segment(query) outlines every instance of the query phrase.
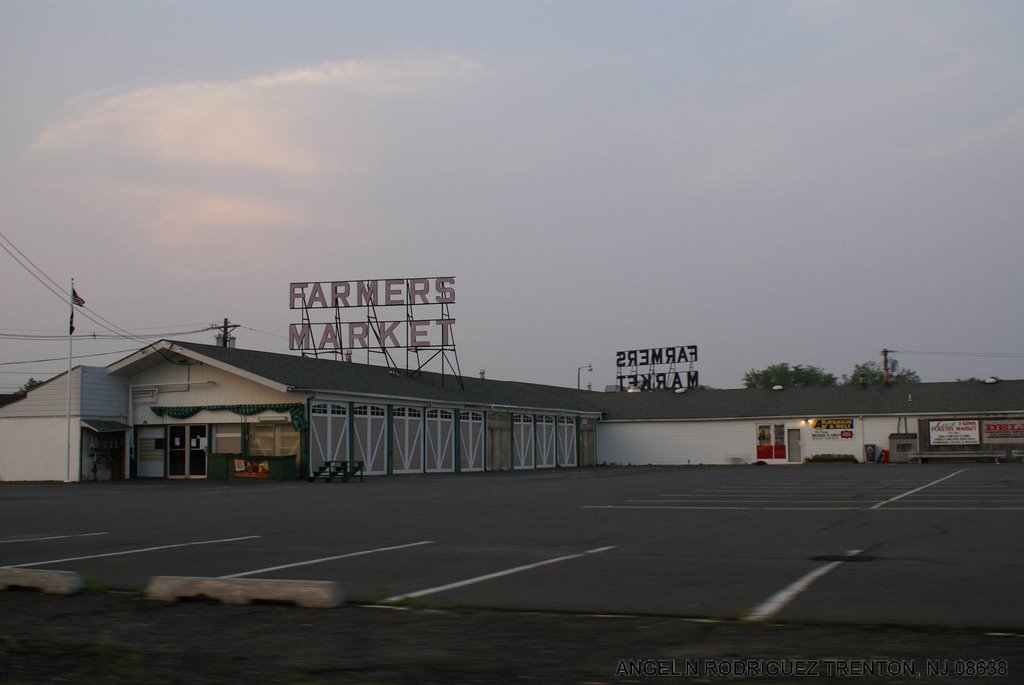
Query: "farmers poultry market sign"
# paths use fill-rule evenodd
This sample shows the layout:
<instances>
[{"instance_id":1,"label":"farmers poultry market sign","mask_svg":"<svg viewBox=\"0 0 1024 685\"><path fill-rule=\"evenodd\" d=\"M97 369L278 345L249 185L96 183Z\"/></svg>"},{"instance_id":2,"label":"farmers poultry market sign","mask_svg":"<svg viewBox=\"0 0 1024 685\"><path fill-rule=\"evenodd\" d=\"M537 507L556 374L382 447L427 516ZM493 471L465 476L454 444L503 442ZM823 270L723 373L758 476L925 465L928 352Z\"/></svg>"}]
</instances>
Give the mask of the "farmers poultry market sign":
<instances>
[{"instance_id":1,"label":"farmers poultry market sign","mask_svg":"<svg viewBox=\"0 0 1024 685\"><path fill-rule=\"evenodd\" d=\"M934 420L929 422L929 440L931 445L976 445L980 443L979 436L979 420Z\"/></svg>"}]
</instances>

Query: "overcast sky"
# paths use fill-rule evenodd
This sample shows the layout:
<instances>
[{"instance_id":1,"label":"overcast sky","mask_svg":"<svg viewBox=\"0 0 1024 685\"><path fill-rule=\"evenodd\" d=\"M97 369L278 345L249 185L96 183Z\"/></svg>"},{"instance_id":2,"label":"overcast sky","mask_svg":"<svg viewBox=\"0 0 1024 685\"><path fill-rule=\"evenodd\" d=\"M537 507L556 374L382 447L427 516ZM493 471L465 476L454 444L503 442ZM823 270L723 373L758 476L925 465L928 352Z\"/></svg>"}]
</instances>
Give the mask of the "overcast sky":
<instances>
[{"instance_id":1,"label":"overcast sky","mask_svg":"<svg viewBox=\"0 0 1024 685\"><path fill-rule=\"evenodd\" d=\"M739 388L744 372L778 362L815 365L840 376L886 347L928 381L987 376L1024 377L1024 2L883 2L830 0L625 2L68 1L0 0L0 233L65 289L72 276L90 311L126 330L176 334L230 318L240 347L288 352L289 282L455 275L454 335L463 374L574 386L578 365L594 364L581 378L599 388L614 382L616 350L696 344L702 384ZM66 369L67 340L12 341L12 333L67 334L67 305L0 251L0 392ZM78 314L75 356L140 348L134 340L89 340L101 328ZM76 359L103 366L124 354ZM213 344L213 333L175 337Z\"/></svg>"}]
</instances>

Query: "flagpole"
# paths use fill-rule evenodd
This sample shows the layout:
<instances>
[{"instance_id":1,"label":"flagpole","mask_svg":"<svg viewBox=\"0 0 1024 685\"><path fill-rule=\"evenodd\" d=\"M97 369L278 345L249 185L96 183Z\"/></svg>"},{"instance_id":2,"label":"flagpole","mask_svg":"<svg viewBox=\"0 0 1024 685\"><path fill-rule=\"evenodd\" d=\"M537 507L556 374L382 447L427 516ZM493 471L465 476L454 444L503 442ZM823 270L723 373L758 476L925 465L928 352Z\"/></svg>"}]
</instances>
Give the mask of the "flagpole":
<instances>
[{"instance_id":1,"label":"flagpole","mask_svg":"<svg viewBox=\"0 0 1024 685\"><path fill-rule=\"evenodd\" d=\"M72 352L74 305L74 280L72 277L71 282L71 289L69 293L69 317L68 362L67 385L68 389L67 396L67 442L66 465L66 476L65 483L70 482L71 460L71 434L72 382Z\"/></svg>"}]
</instances>

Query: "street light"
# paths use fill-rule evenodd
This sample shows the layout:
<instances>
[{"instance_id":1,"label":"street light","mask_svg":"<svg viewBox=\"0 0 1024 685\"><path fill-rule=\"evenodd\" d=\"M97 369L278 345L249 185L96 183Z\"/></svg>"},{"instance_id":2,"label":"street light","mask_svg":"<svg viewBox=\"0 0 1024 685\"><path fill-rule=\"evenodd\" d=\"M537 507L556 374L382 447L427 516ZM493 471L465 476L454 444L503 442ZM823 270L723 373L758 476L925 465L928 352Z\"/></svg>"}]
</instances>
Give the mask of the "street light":
<instances>
[{"instance_id":1,"label":"street light","mask_svg":"<svg viewBox=\"0 0 1024 685\"><path fill-rule=\"evenodd\" d=\"M577 373L577 389L581 389L581 371L585 369L589 372L593 371L591 363L586 365L580 366L579 365Z\"/></svg>"}]
</instances>

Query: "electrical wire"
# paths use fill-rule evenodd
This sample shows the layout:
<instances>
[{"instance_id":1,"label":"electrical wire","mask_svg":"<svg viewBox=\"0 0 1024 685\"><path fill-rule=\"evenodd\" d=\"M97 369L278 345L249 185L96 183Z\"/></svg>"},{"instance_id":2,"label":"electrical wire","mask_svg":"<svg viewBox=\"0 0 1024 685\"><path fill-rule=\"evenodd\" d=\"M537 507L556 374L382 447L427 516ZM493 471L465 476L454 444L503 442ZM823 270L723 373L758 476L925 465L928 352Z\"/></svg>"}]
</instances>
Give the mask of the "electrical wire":
<instances>
[{"instance_id":1,"label":"electrical wire","mask_svg":"<svg viewBox=\"0 0 1024 685\"><path fill-rule=\"evenodd\" d=\"M272 333L242 325L238 325L239 328L250 331L262 334L281 339L288 339L287 337L279 334Z\"/></svg>"},{"instance_id":2,"label":"electrical wire","mask_svg":"<svg viewBox=\"0 0 1024 685\"><path fill-rule=\"evenodd\" d=\"M975 352L952 352L930 351L889 350L890 352L908 355L941 356L987 357L998 358L1017 358L1024 357L1024 353Z\"/></svg>"},{"instance_id":3,"label":"electrical wire","mask_svg":"<svg viewBox=\"0 0 1024 685\"><path fill-rule=\"evenodd\" d=\"M28 273L53 294L66 303L70 303L71 295L17 247L7 236L0 232L0 246ZM119 337L143 342L144 340L104 318L91 309L83 305L77 308L81 311L82 316ZM26 265L26 261L32 268Z\"/></svg>"},{"instance_id":4,"label":"electrical wire","mask_svg":"<svg viewBox=\"0 0 1024 685\"><path fill-rule=\"evenodd\" d=\"M53 334L41 335L0 333L0 339L34 341L67 341L68 334ZM214 326L200 329L152 334L135 334L131 339L158 339L170 336L179 336L195 334L215 330ZM123 339L124 336L117 334L98 334L94 332L90 334L83 334L76 336L76 340L94 340Z\"/></svg>"},{"instance_id":5,"label":"electrical wire","mask_svg":"<svg viewBox=\"0 0 1024 685\"><path fill-rule=\"evenodd\" d=\"M67 361L67 356L62 357L31 360L4 362L0 362L0 366L6 366L13 365L59 361ZM123 354L140 351L133 347L132 349L82 355L74 355L73 360L106 356L116 354Z\"/></svg>"}]
</instances>

